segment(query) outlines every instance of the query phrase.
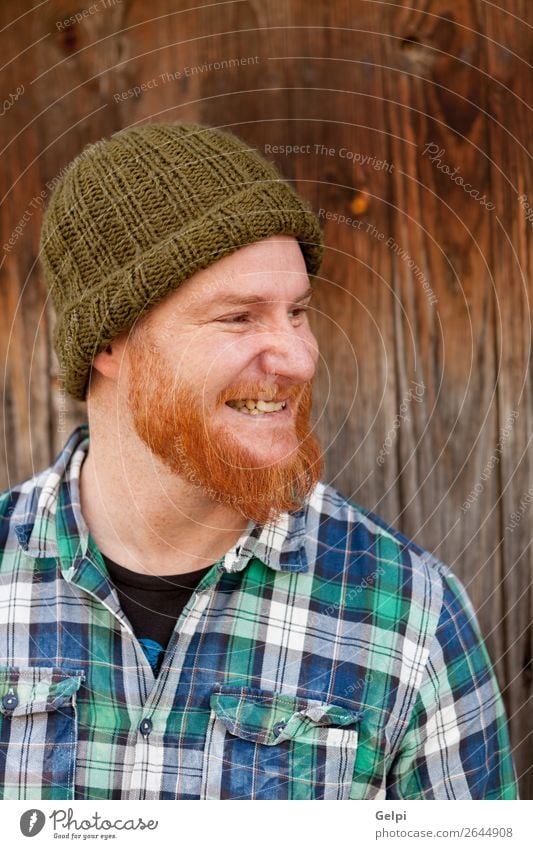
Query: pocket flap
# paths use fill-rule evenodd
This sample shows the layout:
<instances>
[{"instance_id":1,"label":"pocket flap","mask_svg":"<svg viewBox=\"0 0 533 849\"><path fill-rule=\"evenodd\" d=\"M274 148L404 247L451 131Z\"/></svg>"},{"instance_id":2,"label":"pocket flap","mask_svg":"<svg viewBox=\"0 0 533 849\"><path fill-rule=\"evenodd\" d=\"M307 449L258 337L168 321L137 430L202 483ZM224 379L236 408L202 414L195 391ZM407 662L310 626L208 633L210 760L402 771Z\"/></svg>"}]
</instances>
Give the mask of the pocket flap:
<instances>
[{"instance_id":1,"label":"pocket flap","mask_svg":"<svg viewBox=\"0 0 533 849\"><path fill-rule=\"evenodd\" d=\"M71 703L73 695L76 693L85 677L82 670L66 671L56 667L0 667L0 711L4 716L11 717L22 716L40 712L49 712Z\"/></svg>"},{"instance_id":2,"label":"pocket flap","mask_svg":"<svg viewBox=\"0 0 533 849\"><path fill-rule=\"evenodd\" d=\"M358 722L362 712L347 709L336 704L293 696L252 688L219 684L214 687L210 700L211 708L226 727L230 733L238 737L267 745L276 745L285 740L296 738L304 738L308 732L314 731L321 726L334 726L339 727L352 726Z\"/></svg>"}]
</instances>

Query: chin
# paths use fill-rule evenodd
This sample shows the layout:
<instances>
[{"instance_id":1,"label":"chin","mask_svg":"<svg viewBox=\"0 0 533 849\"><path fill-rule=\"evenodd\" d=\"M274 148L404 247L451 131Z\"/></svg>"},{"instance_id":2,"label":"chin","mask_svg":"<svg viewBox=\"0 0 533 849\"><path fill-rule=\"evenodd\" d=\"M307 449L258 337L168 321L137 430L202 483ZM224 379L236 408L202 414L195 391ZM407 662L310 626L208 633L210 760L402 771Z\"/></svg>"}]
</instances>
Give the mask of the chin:
<instances>
[{"instance_id":1,"label":"chin","mask_svg":"<svg viewBox=\"0 0 533 849\"><path fill-rule=\"evenodd\" d=\"M245 447L250 457L250 465L261 467L290 465L298 451L298 447L295 443L293 446L280 446L279 449L273 450L257 451L257 445L252 445L244 444L243 447Z\"/></svg>"}]
</instances>

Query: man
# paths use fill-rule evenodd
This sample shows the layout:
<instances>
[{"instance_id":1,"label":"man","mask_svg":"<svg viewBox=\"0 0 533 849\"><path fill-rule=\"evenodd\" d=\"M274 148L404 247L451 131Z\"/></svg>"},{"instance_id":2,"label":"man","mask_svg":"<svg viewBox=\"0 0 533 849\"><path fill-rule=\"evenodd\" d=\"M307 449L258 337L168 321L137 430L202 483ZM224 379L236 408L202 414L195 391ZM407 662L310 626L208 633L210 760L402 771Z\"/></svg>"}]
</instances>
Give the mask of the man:
<instances>
[{"instance_id":1,"label":"man","mask_svg":"<svg viewBox=\"0 0 533 849\"><path fill-rule=\"evenodd\" d=\"M322 253L319 224L309 208L264 160L233 135L197 124L137 126L87 148L73 163L53 194L42 227L42 259L57 318L54 341L66 390L88 404L88 423L76 428L51 467L1 495L0 769L3 798L106 799L516 799L515 778L500 694L468 600L460 583L443 563L320 480L321 452L310 423L311 387L319 350L306 316Z\"/></svg>"}]
</instances>

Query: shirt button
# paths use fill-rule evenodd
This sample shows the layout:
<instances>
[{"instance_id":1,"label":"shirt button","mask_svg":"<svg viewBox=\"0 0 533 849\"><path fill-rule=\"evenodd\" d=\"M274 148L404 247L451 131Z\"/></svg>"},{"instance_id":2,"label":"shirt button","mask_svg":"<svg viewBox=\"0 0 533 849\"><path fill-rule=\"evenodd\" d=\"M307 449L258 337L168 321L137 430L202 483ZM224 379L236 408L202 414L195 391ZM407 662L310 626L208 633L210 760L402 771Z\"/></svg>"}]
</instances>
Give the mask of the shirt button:
<instances>
[{"instance_id":1,"label":"shirt button","mask_svg":"<svg viewBox=\"0 0 533 849\"><path fill-rule=\"evenodd\" d=\"M148 737L153 729L153 722L148 718L144 718L141 722L139 727L140 731L143 736Z\"/></svg>"},{"instance_id":2,"label":"shirt button","mask_svg":"<svg viewBox=\"0 0 533 849\"><path fill-rule=\"evenodd\" d=\"M8 693L3 697L2 702L4 709L9 710L14 710L18 705L19 701L17 696L13 693Z\"/></svg>"},{"instance_id":3,"label":"shirt button","mask_svg":"<svg viewBox=\"0 0 533 849\"><path fill-rule=\"evenodd\" d=\"M287 722L286 720L281 720L275 724L273 730L275 738L276 737L278 737L285 726L286 726Z\"/></svg>"}]
</instances>

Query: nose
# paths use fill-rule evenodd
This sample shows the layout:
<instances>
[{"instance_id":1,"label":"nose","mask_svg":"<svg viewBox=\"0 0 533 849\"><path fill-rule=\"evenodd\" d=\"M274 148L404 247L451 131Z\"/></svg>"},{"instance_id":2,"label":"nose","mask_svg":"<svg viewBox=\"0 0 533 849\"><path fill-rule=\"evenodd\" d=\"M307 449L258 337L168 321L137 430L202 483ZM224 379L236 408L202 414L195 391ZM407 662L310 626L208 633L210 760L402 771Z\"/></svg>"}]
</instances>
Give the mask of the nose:
<instances>
[{"instance_id":1,"label":"nose","mask_svg":"<svg viewBox=\"0 0 533 849\"><path fill-rule=\"evenodd\" d=\"M297 332L293 329L261 333L260 343L261 349L259 356L261 369L264 374L274 374L288 379L292 382L303 383L312 380L315 372L319 353L318 342L309 328L304 331Z\"/></svg>"}]
</instances>

